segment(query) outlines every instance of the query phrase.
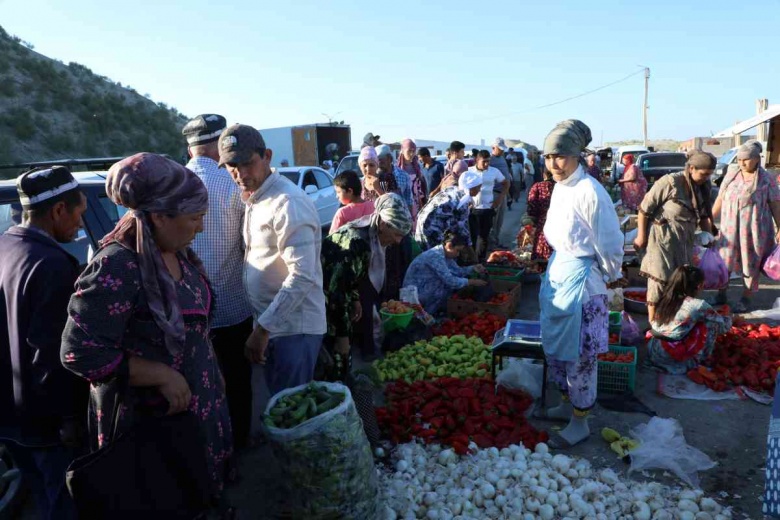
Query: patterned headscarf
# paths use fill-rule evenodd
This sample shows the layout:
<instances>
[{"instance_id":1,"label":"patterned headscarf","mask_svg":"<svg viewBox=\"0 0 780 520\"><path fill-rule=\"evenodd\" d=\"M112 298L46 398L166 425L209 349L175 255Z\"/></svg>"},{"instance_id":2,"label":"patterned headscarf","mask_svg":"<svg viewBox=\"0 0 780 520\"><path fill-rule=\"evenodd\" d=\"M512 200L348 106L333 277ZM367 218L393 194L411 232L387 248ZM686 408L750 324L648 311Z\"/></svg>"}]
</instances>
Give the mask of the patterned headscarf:
<instances>
[{"instance_id":1,"label":"patterned headscarf","mask_svg":"<svg viewBox=\"0 0 780 520\"><path fill-rule=\"evenodd\" d=\"M416 143L411 139L403 139L401 146L401 153L398 158L397 166L409 174L411 182L413 208L411 208L412 214L412 219L416 222L417 213L425 204L427 197L427 185L419 164L418 157L416 153L417 147ZM414 154L411 161L407 161L403 153L405 150L413 150Z\"/></svg>"},{"instance_id":2,"label":"patterned headscarf","mask_svg":"<svg viewBox=\"0 0 780 520\"><path fill-rule=\"evenodd\" d=\"M544 142L544 155L579 156L591 141L592 137L589 127L579 120L570 119L558 123L553 130L549 133Z\"/></svg>"},{"instance_id":3,"label":"patterned headscarf","mask_svg":"<svg viewBox=\"0 0 780 520\"><path fill-rule=\"evenodd\" d=\"M394 193L388 193L379 197L375 202L374 218L383 221L395 230L404 235L408 234L411 230L412 226L412 222L411 215L404 200L398 195ZM374 219L371 220L373 225Z\"/></svg>"},{"instance_id":4,"label":"patterned headscarf","mask_svg":"<svg viewBox=\"0 0 780 520\"><path fill-rule=\"evenodd\" d=\"M180 164L156 154L140 153L117 162L111 167L106 178L106 193L113 202L130 210L101 242L101 246L117 241L138 254L142 285L154 322L164 331L166 348L172 354L181 350L185 340L185 329L174 280L165 266L160 249L154 240L150 224L150 213L161 213L175 215L199 213L208 210L208 194L205 186L198 176ZM207 281L207 277L201 262L188 247L182 254L194 265Z\"/></svg>"}]
</instances>

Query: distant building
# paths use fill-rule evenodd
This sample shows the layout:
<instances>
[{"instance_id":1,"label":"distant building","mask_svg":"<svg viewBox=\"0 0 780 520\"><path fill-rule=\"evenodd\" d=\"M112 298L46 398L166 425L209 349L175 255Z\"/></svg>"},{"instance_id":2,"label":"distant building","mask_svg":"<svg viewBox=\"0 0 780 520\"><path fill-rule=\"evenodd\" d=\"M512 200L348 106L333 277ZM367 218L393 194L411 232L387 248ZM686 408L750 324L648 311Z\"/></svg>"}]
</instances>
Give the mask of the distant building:
<instances>
[{"instance_id":1,"label":"distant building","mask_svg":"<svg viewBox=\"0 0 780 520\"><path fill-rule=\"evenodd\" d=\"M732 148L736 146L734 137L695 137L680 143L678 150L680 152L688 152L694 150L700 150L711 153L717 157L719 157ZM742 136L742 143L749 139L756 138L753 136Z\"/></svg>"}]
</instances>

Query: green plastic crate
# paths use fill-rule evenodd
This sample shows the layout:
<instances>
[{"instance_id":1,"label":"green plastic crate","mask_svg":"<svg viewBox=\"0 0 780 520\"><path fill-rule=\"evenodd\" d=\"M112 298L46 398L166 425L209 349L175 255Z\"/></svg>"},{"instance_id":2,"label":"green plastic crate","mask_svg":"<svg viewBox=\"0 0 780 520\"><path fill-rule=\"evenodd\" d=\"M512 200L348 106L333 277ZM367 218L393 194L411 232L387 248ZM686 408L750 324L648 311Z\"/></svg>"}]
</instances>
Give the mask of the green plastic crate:
<instances>
[{"instance_id":1,"label":"green plastic crate","mask_svg":"<svg viewBox=\"0 0 780 520\"><path fill-rule=\"evenodd\" d=\"M610 327L617 326L619 327L622 326L622 313L617 311L610 311L609 313L608 322Z\"/></svg>"},{"instance_id":2,"label":"green plastic crate","mask_svg":"<svg viewBox=\"0 0 780 520\"><path fill-rule=\"evenodd\" d=\"M486 270L489 276L493 279L514 282L519 283L523 277L524 269L496 267L487 266ZM509 276L503 276L495 275L492 273L500 272L503 271L510 271L514 273L513 275Z\"/></svg>"},{"instance_id":3,"label":"green plastic crate","mask_svg":"<svg viewBox=\"0 0 780 520\"><path fill-rule=\"evenodd\" d=\"M624 354L632 351L634 355L634 361L631 363L619 363L603 361L598 361L598 392L603 393L617 393L621 394L628 390L635 390L636 369L638 353L636 347L629 347L614 345L609 345L609 351L618 354Z\"/></svg>"}]
</instances>

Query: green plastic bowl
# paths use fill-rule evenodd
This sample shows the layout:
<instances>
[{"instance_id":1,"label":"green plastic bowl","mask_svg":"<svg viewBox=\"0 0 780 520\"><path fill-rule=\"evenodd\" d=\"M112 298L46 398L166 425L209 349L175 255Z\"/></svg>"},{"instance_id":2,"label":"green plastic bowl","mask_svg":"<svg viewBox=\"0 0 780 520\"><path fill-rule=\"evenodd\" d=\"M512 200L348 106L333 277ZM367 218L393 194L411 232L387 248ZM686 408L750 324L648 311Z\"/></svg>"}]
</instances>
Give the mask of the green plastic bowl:
<instances>
[{"instance_id":1,"label":"green plastic bowl","mask_svg":"<svg viewBox=\"0 0 780 520\"><path fill-rule=\"evenodd\" d=\"M381 308L380 313L385 331L403 330L410 324L414 314L414 310L401 314L393 314Z\"/></svg>"}]
</instances>

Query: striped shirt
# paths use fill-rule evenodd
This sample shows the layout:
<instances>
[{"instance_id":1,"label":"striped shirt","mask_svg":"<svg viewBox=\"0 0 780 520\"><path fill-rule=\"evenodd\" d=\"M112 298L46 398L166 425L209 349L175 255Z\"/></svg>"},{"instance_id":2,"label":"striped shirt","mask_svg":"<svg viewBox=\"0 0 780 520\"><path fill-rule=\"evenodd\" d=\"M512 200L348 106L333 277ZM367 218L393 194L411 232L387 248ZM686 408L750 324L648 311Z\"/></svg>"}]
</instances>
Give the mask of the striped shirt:
<instances>
[{"instance_id":1,"label":"striped shirt","mask_svg":"<svg viewBox=\"0 0 780 520\"><path fill-rule=\"evenodd\" d=\"M218 167L218 163L207 157L199 156L191 159L186 166L204 182L209 196L209 209L205 217L203 232L197 235L191 247L200 258L210 279L215 297L215 311L212 328L232 326L240 323L251 316L251 308L242 281L245 248L242 233L244 217L246 207L241 199L241 191L226 170Z\"/></svg>"}]
</instances>

